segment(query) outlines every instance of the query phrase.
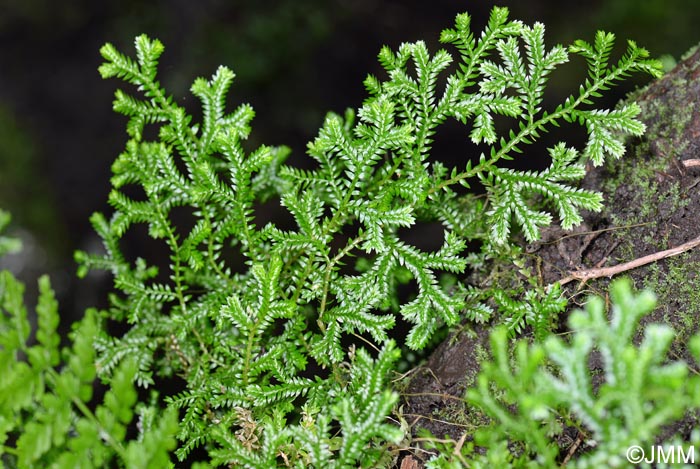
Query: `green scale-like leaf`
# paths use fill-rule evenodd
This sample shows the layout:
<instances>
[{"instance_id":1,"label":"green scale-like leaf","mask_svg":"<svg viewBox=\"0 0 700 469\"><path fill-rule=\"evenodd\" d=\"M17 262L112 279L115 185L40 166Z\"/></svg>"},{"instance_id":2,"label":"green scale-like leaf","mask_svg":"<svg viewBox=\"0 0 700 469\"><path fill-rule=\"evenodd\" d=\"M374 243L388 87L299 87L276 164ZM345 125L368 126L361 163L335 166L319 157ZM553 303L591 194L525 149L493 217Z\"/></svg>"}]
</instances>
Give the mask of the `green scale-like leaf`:
<instances>
[{"instance_id":1,"label":"green scale-like leaf","mask_svg":"<svg viewBox=\"0 0 700 469\"><path fill-rule=\"evenodd\" d=\"M189 90L201 103L201 118L192 116L167 93L155 78L163 44L140 35L136 40L136 59L126 57L109 44L103 47L102 77L118 77L136 87L136 94L117 91L114 108L127 117L128 144L113 166L112 216L94 215L91 222L104 242L104 256L76 253L81 277L91 269L110 270L117 288L103 316L130 326L118 339L101 332L95 342L99 375L123 391L104 406L104 424L119 433L133 411L116 412L117 402L133 408L125 376L144 386L176 376L186 390L166 399L172 411L182 409L177 456L183 461L200 445L212 464L271 468L282 462L294 467L372 467L388 456L382 445L400 440L403 431L385 421L397 402L387 378L399 355L390 337L398 313L412 326L404 344L416 350L425 347L441 326L458 324L464 317L482 321L493 315L492 297L514 332L528 324L543 339L563 303L558 289L539 286L531 291L496 294L497 284L482 290L467 284L467 274L484 268L491 259L516 250L509 232L520 228L528 241L555 218L546 209L551 208L565 228L580 223L582 209L600 210L600 195L577 187L588 159L596 164L623 154L623 136L644 131L634 104L611 112L591 106L600 93L635 70L658 74L657 64L632 42L617 64L609 64L614 36L600 32L592 46L582 41L567 49L559 45L546 47L543 25L509 21L507 8L494 8L482 34L473 34L469 15L458 15L454 28L443 31L441 41L456 47L457 55L442 49L432 53L423 41L382 48L378 60L387 73L365 79L369 96L358 109L329 115L306 151L317 165L303 169L284 164L290 149L262 146L250 151L245 141L251 133L252 108L244 103L227 113L227 95L236 75L222 66L209 78L197 78ZM563 120L583 125L590 141L581 153L561 142L548 151L553 163L543 171L516 171L503 165ZM569 54L585 57L590 75L579 91L553 109L543 109L546 84L552 71L569 60ZM450 118L465 125L464 137L481 146L479 159L464 154L462 163L448 169L431 150L442 124ZM136 225L144 225L167 259L162 265L121 254L122 239L133 234ZM440 224L445 239L429 253L407 241L423 222ZM289 223L263 216L263 203L289 212ZM142 449L122 449L122 458L134 462ZM399 285L411 282L417 288L407 296L398 293ZM81 392L82 379L66 378L66 386ZM475 194L469 186L481 180L487 193ZM46 436L37 430L37 442L43 449ZM501 119L512 129L501 136ZM166 436L153 440L169 446ZM458 197L457 184L468 190ZM374 360L369 349L381 350Z\"/></svg>"}]
</instances>

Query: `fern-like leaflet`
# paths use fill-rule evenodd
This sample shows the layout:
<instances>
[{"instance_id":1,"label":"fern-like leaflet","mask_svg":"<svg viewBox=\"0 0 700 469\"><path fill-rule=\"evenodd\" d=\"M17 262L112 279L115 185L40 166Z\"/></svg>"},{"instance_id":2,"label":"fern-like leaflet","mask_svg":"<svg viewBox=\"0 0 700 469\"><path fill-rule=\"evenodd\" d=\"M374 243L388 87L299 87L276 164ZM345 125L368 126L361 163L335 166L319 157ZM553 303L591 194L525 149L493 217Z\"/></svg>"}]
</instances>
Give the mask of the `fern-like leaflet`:
<instances>
[{"instance_id":1,"label":"fern-like leaflet","mask_svg":"<svg viewBox=\"0 0 700 469\"><path fill-rule=\"evenodd\" d=\"M405 344L412 349L423 349L441 325L455 325L463 315L483 320L492 310L483 302L489 291L476 292L458 276L510 244L513 226L532 241L553 216L540 207L553 206L565 227L580 223L580 209L599 210L600 195L573 186L582 177L585 158L600 165L606 156L620 157L622 133L637 135L644 131L634 104L614 111L583 108L613 83L633 71L660 73L646 51L631 43L627 53L616 65L609 65L612 36L598 35L594 47L580 41L570 48L544 46L544 27L508 20L508 9L496 7L479 39L471 32L469 15L458 15L455 27L442 32L441 41L457 46L460 61L455 71L446 72L455 58L443 49L431 54L424 42L402 44L396 53L385 47L378 56L388 78L367 77L368 98L357 111L329 115L307 152L318 164L313 171L284 165L287 148L246 148L253 111L246 103L226 114L226 96L235 74L221 66L210 79L198 78L190 89L204 107L199 124L155 80L163 44L141 35L136 40L136 61L107 45L102 48L102 77L118 77L138 87L143 99L118 91L113 109L127 116L130 141L113 166L112 218L95 215L92 223L105 242L105 256L78 254L81 275L93 267L112 271L120 295L113 295L109 318L129 321L133 327L120 339L102 337L98 342L100 373L108 377L128 354L139 357L134 379L148 386L154 375L182 377L187 389L167 401L183 410L178 456L184 460L194 447L204 444L215 462L252 466L271 463L278 454L304 462L350 464L377 456L367 449L373 436L395 441L398 434L384 422L396 398L384 386L396 353L389 335L398 314L411 325ZM560 121L580 122L590 139L582 154L560 142L549 150L553 164L544 171L515 171L502 164ZM466 155L463 166L451 169L429 160L433 135L448 118L470 125L469 138L487 149L477 160ZM589 78L579 91L553 110L543 110L544 89L551 70L569 60L569 53L581 53L589 63ZM151 237L164 243L170 253L167 265L121 255L118 241L136 224L146 224ZM543 330L562 301L550 291L525 300L539 312L514 307L513 330L518 330L525 321ZM426 252L401 240L399 230L411 229L419 221L438 221L445 227L442 246L436 252ZM278 199L297 223L294 229L256 223L256 203ZM472 194L457 197L454 188L479 179L488 192L484 201ZM354 339L383 351L375 361L360 347L352 357L346 344ZM285 421L298 419L300 403L317 426L285 426ZM497 115L514 122L508 137L498 137L494 123ZM405 300L397 294L397 284L415 281L416 294ZM468 241L482 242L482 254L465 254ZM284 452L291 438L304 448L304 454ZM155 125L159 136L151 142L144 138L146 125ZM356 389L359 369L373 384ZM126 196L130 185L141 187L143 197ZM184 208L191 220L183 224L174 213ZM449 289L443 285L447 274L457 279ZM336 430L343 440L329 444ZM350 409L365 419L357 422Z\"/></svg>"}]
</instances>

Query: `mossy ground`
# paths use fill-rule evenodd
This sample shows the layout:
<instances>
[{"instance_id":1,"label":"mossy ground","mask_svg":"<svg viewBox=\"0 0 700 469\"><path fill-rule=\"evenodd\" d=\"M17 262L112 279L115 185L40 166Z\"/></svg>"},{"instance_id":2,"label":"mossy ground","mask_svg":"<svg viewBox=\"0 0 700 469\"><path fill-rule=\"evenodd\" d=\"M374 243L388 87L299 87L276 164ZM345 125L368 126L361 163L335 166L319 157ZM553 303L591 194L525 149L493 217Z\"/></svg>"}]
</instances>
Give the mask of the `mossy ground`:
<instances>
[{"instance_id":1,"label":"mossy ground","mask_svg":"<svg viewBox=\"0 0 700 469\"><path fill-rule=\"evenodd\" d=\"M602 189L608 202L604 213L595 215L597 228L613 228L603 234L590 246L583 264L590 267L603 259L605 265L614 265L677 246L700 236L700 168L685 166L684 161L700 158L700 113L696 110L700 99L700 51L696 50L671 73L633 96L642 109L642 120L647 124L647 131L643 139L632 143L629 156L613 163L602 171ZM644 319L642 323L659 322L673 326L677 333L673 348L677 357L692 362L686 347L688 337L699 330L697 318L700 313L700 295L697 285L697 273L700 266L700 250L694 249L679 256L665 259L625 273L633 279L635 288L653 290L658 298L658 305L654 312ZM609 279L600 279L591 285L598 291L606 291ZM615 246L608 254L597 246Z\"/></svg>"},{"instance_id":2,"label":"mossy ground","mask_svg":"<svg viewBox=\"0 0 700 469\"><path fill-rule=\"evenodd\" d=\"M700 159L700 48L695 48L683 57L683 61L669 74L629 97L640 105L647 131L643 138L630 142L627 156L602 168L592 169L582 186L602 191L606 202L604 212L587 214L583 224L573 233L550 227L540 242L523 249L542 282L546 284L560 280L573 270L616 265L677 246L700 236L700 166L686 166L683 161ZM449 436L457 441L470 428L483 424L484 416L453 399L462 397L466 388L471 384L488 349L488 327L476 327L472 333L461 333L456 341L446 342L435 351L429 361L415 373L407 389L404 412L412 416L414 435L421 428L429 429L436 437ZM700 247L678 256L667 258L624 273L630 277L637 289L651 289L658 297L658 306L642 323L666 323L677 331L670 356L693 363L687 351L687 338L700 330L700 289L698 285L700 266ZM570 309L580 306L590 294L605 295L611 278L603 278L585 283L568 283L566 291ZM700 419L697 415L687 415L680 421L665 428L660 440L672 436L687 438ZM568 427L557 441L564 456L577 437L575 427ZM603 378L593 359L590 365L596 386ZM563 325L568 314L563 314L560 333L567 332Z\"/></svg>"}]
</instances>

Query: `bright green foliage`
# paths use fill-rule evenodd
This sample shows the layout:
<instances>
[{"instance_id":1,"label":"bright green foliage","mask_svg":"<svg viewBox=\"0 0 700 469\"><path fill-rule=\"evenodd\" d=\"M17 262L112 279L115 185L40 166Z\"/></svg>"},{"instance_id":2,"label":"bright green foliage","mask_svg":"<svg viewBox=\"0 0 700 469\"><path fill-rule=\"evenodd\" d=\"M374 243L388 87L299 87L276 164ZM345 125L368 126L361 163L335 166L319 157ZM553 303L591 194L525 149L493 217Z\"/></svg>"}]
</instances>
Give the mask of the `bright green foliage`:
<instances>
[{"instance_id":1,"label":"bright green foliage","mask_svg":"<svg viewBox=\"0 0 700 469\"><path fill-rule=\"evenodd\" d=\"M93 388L96 375L94 341L100 327L96 311L88 311L84 319L75 324L71 336L72 346L59 353L60 340L56 330L59 323L58 306L48 278L44 276L39 279L39 296L36 308L37 326L34 340L30 338L30 326L23 298L24 286L7 271L1 271L0 276L0 409L0 461L3 467L81 468L108 467L147 468L169 466L177 428L177 414L171 410L162 411L153 406L136 405L136 393L133 382L136 369L134 361L125 360L108 381L109 389L100 404L93 399ZM126 438L127 426L131 424L135 413L152 415L147 425L141 420L139 435L133 441Z\"/></svg>"},{"instance_id":2,"label":"bright green foliage","mask_svg":"<svg viewBox=\"0 0 700 469\"><path fill-rule=\"evenodd\" d=\"M345 389L333 389L324 395L319 393L305 404L300 423L294 426L276 413L260 419L261 425L252 419L250 413L241 408L236 408L236 417L232 420L224 420L212 432L213 438L222 448L210 452L214 463L226 463L249 467L275 467L280 456L286 461L294 462L299 467L333 468L356 467L374 467L387 455L386 442L399 443L404 433L397 427L387 422L385 416L389 414L399 397L387 389L386 377L399 354L390 340L374 361L364 349L350 351L350 375ZM240 428L234 436L229 429L232 423L240 424ZM331 420L338 422L339 431L332 432ZM330 414L320 411L325 408L330 408Z\"/></svg>"},{"instance_id":3,"label":"bright green foliage","mask_svg":"<svg viewBox=\"0 0 700 469\"><path fill-rule=\"evenodd\" d=\"M625 451L631 446L657 444L655 438L661 427L681 417L685 412L700 407L700 380L697 376L689 377L688 364L668 360L667 352L675 332L666 325L651 324L644 328L644 338L638 346L632 342L641 317L650 312L656 303L650 292L633 293L628 278L613 282L610 292L612 301L611 318L607 317L603 299L596 297L589 299L585 311L576 311L569 320L569 326L574 332L569 341L553 335L542 344L529 344L523 340L518 341L511 353L505 328L498 329L491 335L493 361L483 363L476 387L468 391L468 400L490 416L494 422L476 433L476 444L487 449L486 455L470 454L475 460L473 467L494 467L494 461L499 461L498 467L555 467L559 465L559 449L552 438L561 432L563 423L571 419L582 427L589 450L569 465L583 468L626 467ZM595 384L589 365L592 353L600 354L604 373L601 383ZM447 455L433 460L432 467L449 467ZM700 341L699 336L692 340L697 345ZM474 445L467 447L470 453Z\"/></svg>"},{"instance_id":4,"label":"bright green foliage","mask_svg":"<svg viewBox=\"0 0 700 469\"><path fill-rule=\"evenodd\" d=\"M566 299L561 296L559 285L555 284L543 289L533 286L526 290L522 300L516 300L499 290L494 292L494 300L498 306L505 314L504 322L507 326L509 332L512 337L521 332L526 324L532 327L536 340L540 341L549 335L554 321L559 313L566 308Z\"/></svg>"},{"instance_id":5,"label":"bright green foliage","mask_svg":"<svg viewBox=\"0 0 700 469\"><path fill-rule=\"evenodd\" d=\"M163 45L143 35L136 38L136 58L127 57L108 43L100 50L105 62L99 69L104 78L118 78L133 86L138 95L117 91L113 109L127 117L128 143L112 166L111 217L95 214L90 220L104 243L104 254L76 253L80 277L95 268L112 272L115 288L108 311L90 312L74 329L72 348L58 354L56 303L47 280L41 280L36 345L27 345L30 332L19 283L6 272L0 278L3 311L0 433L5 457L23 467L85 467L89 466L167 467L176 432L179 443L174 456L194 467L369 467L390 465L395 455L390 450L405 434L388 419L399 397L388 385L402 348L424 349L439 328L467 319L486 321L496 307L513 335L528 325L542 339L565 304L557 287L539 286L517 255L513 262L532 290L495 283L482 289L465 283L466 270L484 270L487 261L518 252L512 230L532 242L555 215L566 228L581 222L581 209L600 210L601 195L576 187L588 160L599 166L607 156L621 157L625 135L644 132L634 103L613 111L591 107L594 98L630 72L641 71L658 77L660 66L632 42L617 64L609 63L613 35L600 33L592 46L579 40L571 48L544 45L544 27L509 20L506 8L495 8L483 33L475 38L465 13L440 38L458 49L457 59L444 49L431 54L423 41L380 50L379 58L387 78L367 77L368 98L357 111L328 115L316 139L307 146L315 169L298 169L285 164L289 149L246 144L254 111L245 103L228 112L226 95L234 79L233 71L221 66L210 79L197 78L190 89L203 108L198 122L163 89L156 76ZM582 124L590 139L582 152L561 141L548 150L552 165L541 171L517 171L506 166L523 148L563 121ZM589 62L589 77L578 91L552 110L544 109L544 91L549 74L572 54L580 54ZM432 138L447 119L460 121L481 155L466 155L458 167L448 168L431 156ZM441 248L428 253L403 240L398 230L411 230L420 222L436 222L445 227ZM283 206L295 221L293 229L257 220L262 202ZM175 380L183 389L139 404L133 383L148 388L165 380ZM148 229L149 251L134 255L122 252L123 238L132 236L138 224ZM529 367L514 385L527 387L539 361L522 346L517 359ZM404 342L397 345L389 333L399 318L411 327ZM111 337L100 324L104 319L129 325L122 337ZM96 373L109 387L101 403L91 402ZM457 195L457 185L467 187L478 181L487 193ZM397 286L412 281L416 288L410 297L399 296ZM139 438L129 441L126 434L137 413ZM545 460L553 455L545 440L534 444ZM0 253L16 247L0 237ZM496 130L502 122L511 129L500 137ZM483 246L480 252L466 253L468 244Z\"/></svg>"},{"instance_id":6,"label":"bright green foliage","mask_svg":"<svg viewBox=\"0 0 700 469\"><path fill-rule=\"evenodd\" d=\"M459 50L458 68L448 73L454 57L444 49L431 54L423 42L402 45L396 53L385 47L378 56L388 78L368 77L365 83L370 96L357 111L329 115L308 150L317 168L304 170L284 165L288 149L246 145L254 110L244 103L228 113L225 99L235 74L221 66L210 79L197 78L190 90L202 103L202 119L198 123L157 82L157 67L164 45L143 35L137 38L135 60L106 45L102 48L101 76L119 78L137 87L139 97L117 90L114 110L128 117L126 149L113 164L112 217L95 214L91 222L104 241L105 255L77 253L81 276L91 269L111 270L118 291L106 316L132 325L123 337L98 337L98 373L103 377L118 376L119 364L130 356L137 383L148 387L160 378L176 376L184 381L186 390L166 400L181 411L179 459L183 460L202 444L214 463L266 468L281 463L321 467L375 464L381 456L374 444L400 439L400 433L386 422L397 396L386 390L388 375L398 356L389 336L398 314L412 326L404 342L411 349L423 349L440 326L457 324L462 316L484 321L492 311L484 300L497 294L514 331L531 324L541 335L564 305L557 290L540 288L520 299L514 290L479 290L462 282L457 276L508 249L513 225L530 241L553 219L545 207L552 207L567 228L581 222L580 209L600 210L601 195L574 187L583 176L586 159L600 165L606 156L620 157L624 134L640 135L644 129L632 104L611 112L587 107L600 92L634 70L659 75L657 63L647 59L647 52L631 43L626 54L616 65L608 64L612 36L606 34L593 48L579 42L570 49L544 46L544 27L508 20L506 8L495 8L483 34L477 39L471 34L469 15L458 15L455 28L444 31L441 40ZM501 165L562 120L584 124L591 139L582 154L562 142L549 149L553 164L544 171L516 171ZM469 124L468 137L485 152L453 169L429 159L433 135L447 118ZM543 91L550 71L569 60L569 52L582 54L591 64L590 77L578 92L553 110L543 110ZM138 224L146 225L150 236L167 249L168 260L129 258L120 251L120 240ZM427 253L399 239L399 230L414 227L418 221L439 221L445 228L442 247ZM276 200L294 217L295 229L256 222L257 203ZM454 185L468 185L479 180L488 191L485 200L472 193L457 198ZM417 287L414 297L400 301L396 285L412 280ZM496 134L495 118L511 123L507 138ZM464 254L469 241L483 242L482 253ZM373 361L363 347L368 343L381 352Z\"/></svg>"},{"instance_id":7,"label":"bright green foliage","mask_svg":"<svg viewBox=\"0 0 700 469\"><path fill-rule=\"evenodd\" d=\"M19 239L5 236L0 236L0 256L4 256L5 254L18 252L21 248L21 243ZM10 221L11 217L9 213L0 209L0 233L6 228Z\"/></svg>"}]
</instances>

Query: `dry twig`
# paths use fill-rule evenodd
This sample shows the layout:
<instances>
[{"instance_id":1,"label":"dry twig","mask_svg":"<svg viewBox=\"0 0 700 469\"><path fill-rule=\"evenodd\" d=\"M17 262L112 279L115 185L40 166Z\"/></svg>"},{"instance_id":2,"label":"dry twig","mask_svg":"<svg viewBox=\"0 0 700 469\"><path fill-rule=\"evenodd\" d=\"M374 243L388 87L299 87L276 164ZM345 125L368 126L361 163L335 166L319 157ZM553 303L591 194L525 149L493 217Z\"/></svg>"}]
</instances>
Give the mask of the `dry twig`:
<instances>
[{"instance_id":1,"label":"dry twig","mask_svg":"<svg viewBox=\"0 0 700 469\"><path fill-rule=\"evenodd\" d=\"M565 467L577 450L583 441L583 436L581 432L579 432L576 439L569 449L569 450L566 456L561 465L561 467Z\"/></svg>"},{"instance_id":2,"label":"dry twig","mask_svg":"<svg viewBox=\"0 0 700 469\"><path fill-rule=\"evenodd\" d=\"M589 269L571 272L565 277L558 282L563 285L572 281L578 280L582 282L597 278L608 277L643 266L662 259L678 255L700 245L700 235L692 240L670 249L662 251L638 258L628 262L609 267Z\"/></svg>"},{"instance_id":3,"label":"dry twig","mask_svg":"<svg viewBox=\"0 0 700 469\"><path fill-rule=\"evenodd\" d=\"M686 159L688 160L683 160L680 162L684 165L683 166L687 168L700 166L700 159Z\"/></svg>"}]
</instances>

